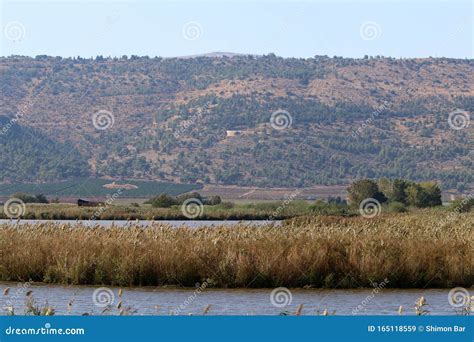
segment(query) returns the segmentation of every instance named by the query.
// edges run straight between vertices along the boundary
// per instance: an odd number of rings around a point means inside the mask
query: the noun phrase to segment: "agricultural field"
[[[0,184],[0,196],[7,196],[17,192],[37,194],[43,194],[51,198],[56,197],[62,198],[67,197],[101,197],[114,194],[118,189],[122,189],[121,197],[148,197],[163,193],[175,196],[185,192],[201,189],[203,186],[196,184],[184,184],[149,181],[127,180],[115,181],[107,179],[87,178],[75,178],[70,180],[60,182],[40,183],[24,183]]]

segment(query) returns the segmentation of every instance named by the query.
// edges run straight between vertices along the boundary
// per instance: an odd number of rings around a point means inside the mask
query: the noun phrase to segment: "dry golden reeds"
[[[193,286],[204,281],[215,287],[305,287],[370,287],[374,280],[388,278],[388,287],[436,287],[469,286],[474,281],[473,242],[474,213],[460,214],[447,224],[441,225],[443,213],[382,215],[373,219],[329,217],[310,217],[291,220],[281,225],[258,227],[247,225],[205,227],[195,229],[182,227],[176,228],[163,224],[156,224],[145,228],[132,224],[126,227],[105,228],[98,226],[89,228],[77,223],[71,225],[50,223],[16,225],[0,224],[0,280],[19,281],[30,279],[43,282],[75,284],[103,284],[123,286],[142,285],[176,285]]]

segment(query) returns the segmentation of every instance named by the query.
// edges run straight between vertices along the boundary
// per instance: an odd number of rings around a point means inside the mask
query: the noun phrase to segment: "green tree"
[[[424,182],[423,183],[419,183],[423,191],[423,195],[424,197],[423,201],[423,205],[429,207],[442,205],[442,195],[441,190],[436,182]]]
[[[420,185],[416,184],[411,184],[413,185],[408,186],[406,190],[407,197],[407,201],[409,205],[417,207],[422,207],[423,199],[423,191]]]
[[[392,183],[392,189],[390,196],[388,196],[390,202],[399,202],[404,204],[408,204],[406,189],[409,187],[411,183],[405,180],[401,179],[394,179]]]
[[[377,185],[379,189],[385,196],[389,201],[393,195],[393,181],[389,179],[385,178],[382,178],[377,181]]]
[[[442,204],[441,195],[441,191],[439,187],[436,183],[430,182],[425,182],[418,184],[412,184],[406,188],[407,200],[409,205],[422,208],[436,206]]]
[[[376,182],[372,180],[364,179],[365,180],[354,181],[351,185],[347,190],[348,191],[350,203],[355,206],[359,206],[362,201],[368,198],[373,198],[377,200],[381,203],[385,202],[387,199],[384,194],[380,192],[378,186]]]

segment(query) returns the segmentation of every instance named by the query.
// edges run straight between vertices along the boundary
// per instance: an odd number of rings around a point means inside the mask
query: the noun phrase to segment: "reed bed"
[[[313,287],[344,288],[368,287],[387,279],[387,287],[399,287],[403,288],[471,286],[474,280],[473,245],[474,213],[460,214],[445,223],[443,213],[424,212],[415,214],[382,215],[372,219],[357,217],[307,217],[286,221],[281,225],[269,225],[257,228],[243,224],[200,228],[174,228],[161,223],[145,228],[131,224],[126,227],[86,227],[79,224],[63,224],[47,223],[18,225],[0,224],[0,281],[34,281],[70,284],[97,284],[127,286],[194,286],[205,281],[211,287]]]
[[[22,219],[72,220],[88,220],[92,218],[100,220],[189,220],[183,213],[181,205],[177,205],[170,208],[155,208],[148,205],[143,205],[136,207],[125,205],[112,205],[105,207],[81,207],[71,204],[27,204],[25,213],[22,215]],[[206,205],[204,206],[201,214],[194,220],[265,220],[271,216],[275,219],[286,219],[302,215],[312,214],[310,204],[303,201],[295,201],[284,208],[280,202],[248,204],[231,204],[231,207],[227,207],[226,204],[212,206]],[[8,216],[4,213],[3,206],[0,205],[0,219],[8,219]]]

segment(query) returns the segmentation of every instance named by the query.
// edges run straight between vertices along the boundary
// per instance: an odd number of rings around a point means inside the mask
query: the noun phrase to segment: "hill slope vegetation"
[[[1,97],[0,114],[10,120],[21,112],[21,119],[0,140],[3,155],[16,156],[16,163],[4,156],[0,165],[0,182],[57,180],[87,176],[98,177],[105,176],[181,182],[199,182],[253,186],[292,187],[319,184],[346,184],[356,178],[399,177],[419,181],[438,180],[445,186],[462,190],[471,185],[474,155],[472,125],[458,130],[450,128],[448,114],[458,109],[466,115],[474,111],[474,61],[440,58],[417,59],[367,58],[359,59],[319,56],[307,59],[281,58],[271,54],[262,57],[248,56],[180,58],[125,57],[120,58],[68,59],[44,56],[0,58]],[[93,125],[94,113],[110,113],[104,130]],[[32,130],[45,137],[40,139],[21,137],[26,145],[18,143],[18,132]],[[275,112],[282,118],[283,129],[275,129],[270,120]],[[23,159],[37,166],[24,168]],[[228,134],[229,130],[238,131],[236,135]],[[66,152],[62,146],[71,146]]]

